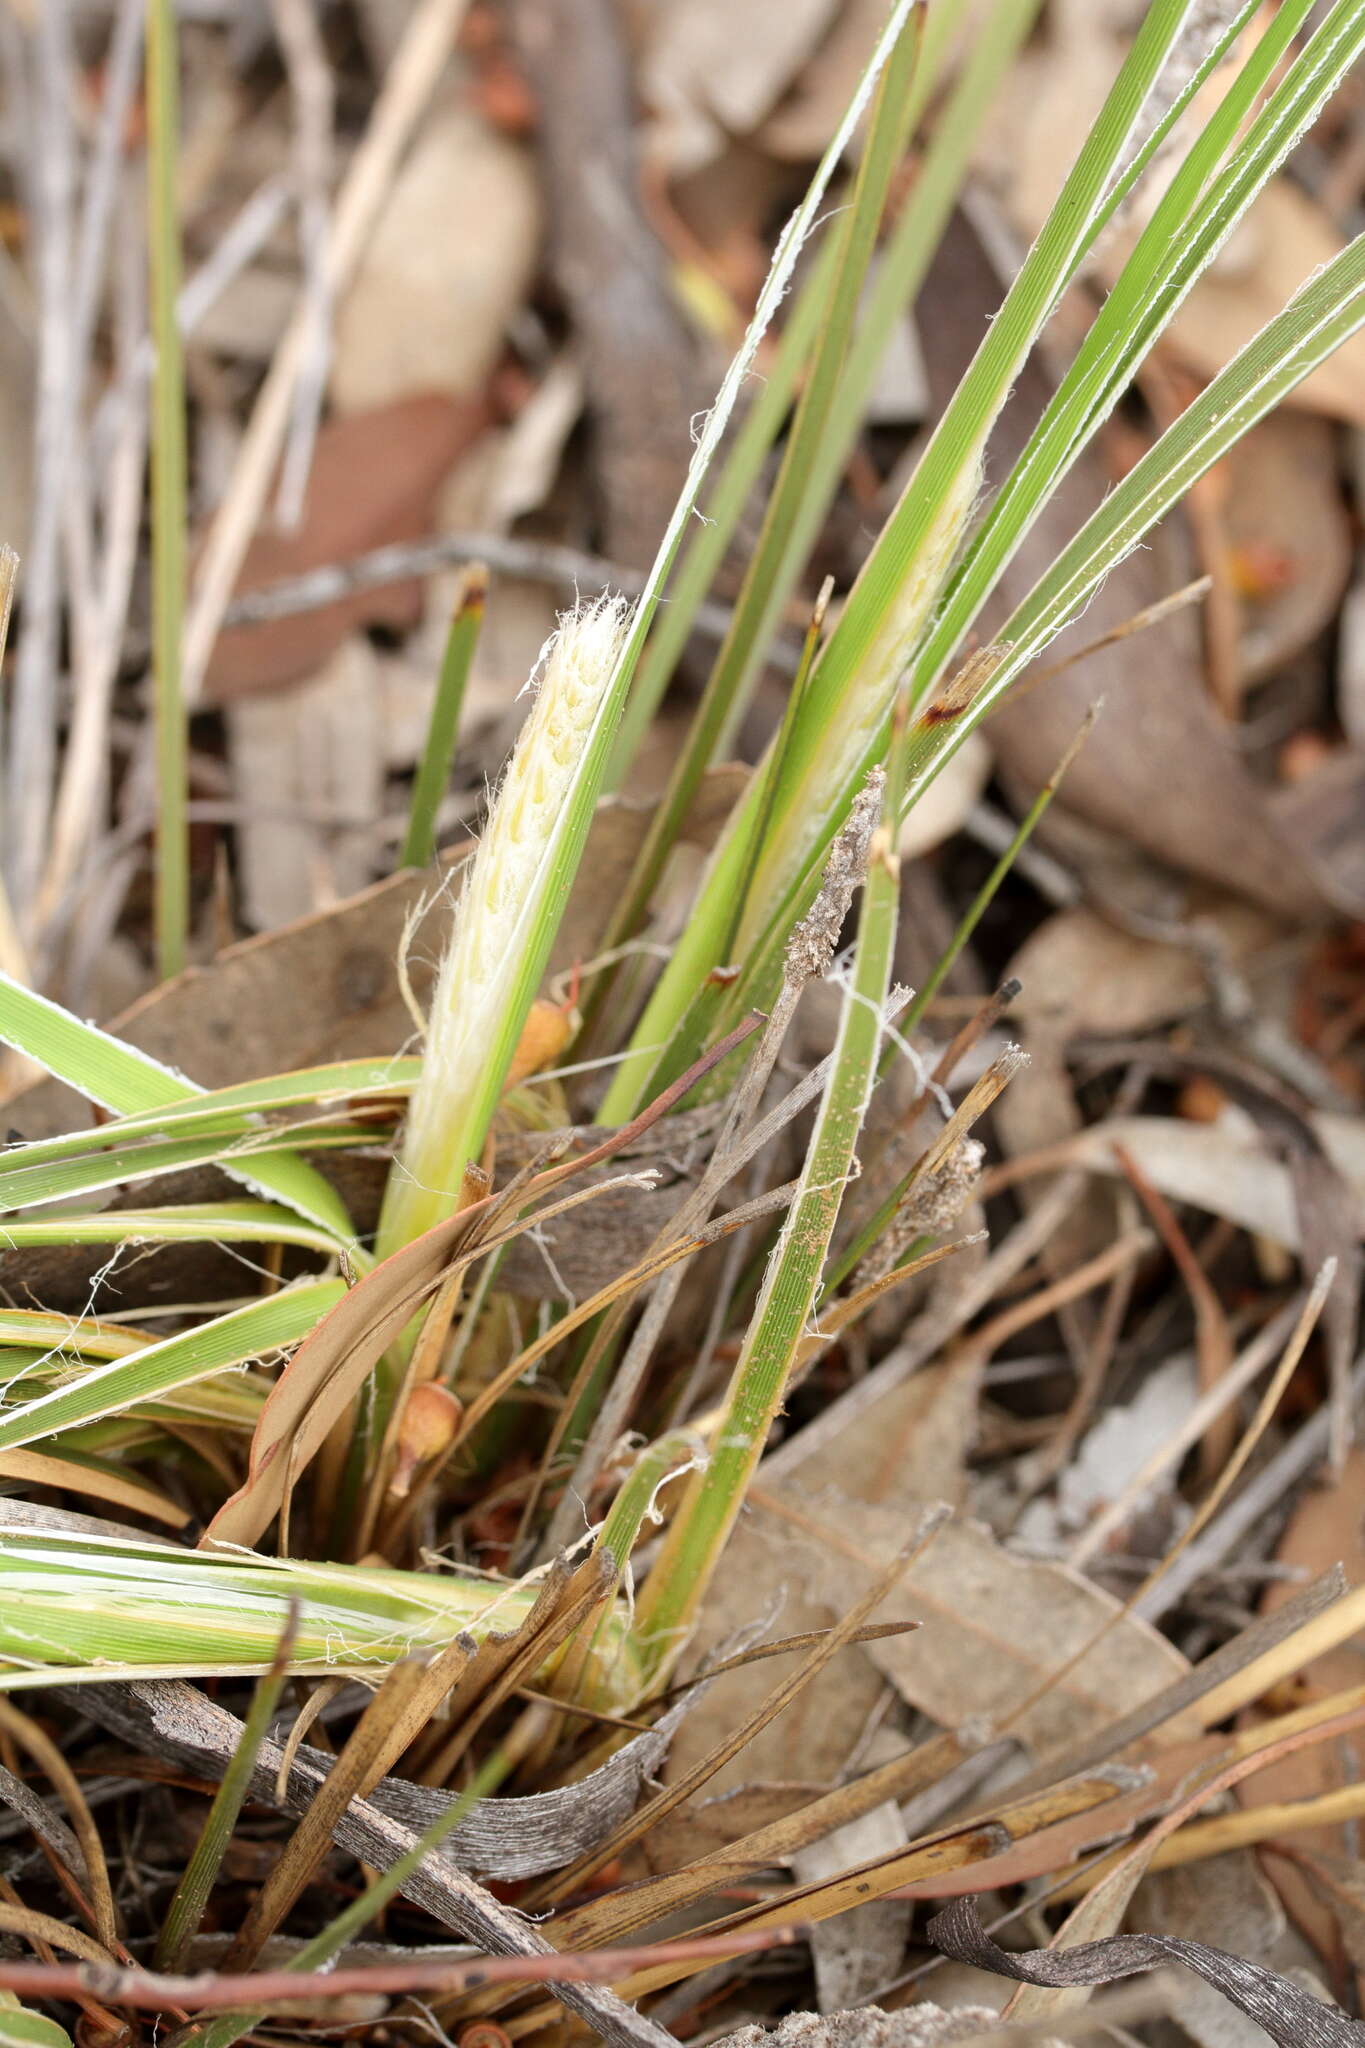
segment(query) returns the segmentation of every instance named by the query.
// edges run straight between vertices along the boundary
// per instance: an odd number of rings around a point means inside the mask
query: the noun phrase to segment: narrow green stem
[[[776,1417],[820,1290],[821,1277],[876,1074],[898,912],[899,878],[892,850],[904,759],[903,733],[898,733],[863,893],[857,950],[830,1073],[797,1192],[771,1262],[737,1363],[709,1464],[688,1487],[638,1605],[635,1632],[645,1670],[657,1685],[683,1646],[689,1625],[707,1590]]]
[[[476,1802],[494,1792],[515,1761],[504,1750],[496,1750],[478,1770],[467,1788],[422,1834],[409,1850],[372,1881],[347,1908],[291,1957],[284,1967],[297,1972],[313,1972],[326,1966],[386,1905],[467,1815]],[[194,2033],[194,2048],[229,2048],[259,2026],[269,2008],[254,2008],[220,2014]]]
[[[187,768],[188,724],[181,684],[181,643],[186,591],[187,466],[183,354],[177,314],[181,264],[176,185],[179,128],[178,51],[173,0],[148,0],[147,27],[148,218],[151,329],[156,351],[151,424],[151,481],[152,683],[157,802],[154,922],[158,971],[165,980],[184,968],[189,920],[189,861]]]
[[[412,788],[408,825],[399,864],[405,867],[422,867],[435,855],[437,811],[449,780],[454,758],[463,701],[487,601],[488,572],[482,564],[471,564],[465,575],[452,617],[423,750]]]
[[[1054,798],[1061,783],[1093,727],[1098,707],[1088,713],[1081,727],[1047,782],[1043,786],[961,921],[941,957],[911,1001],[901,1027],[907,1035],[916,1028],[995,897],[999,889]]]
[[[177,1886],[155,1947],[153,1968],[173,1973],[181,1969],[200,1924],[249,1790],[260,1746],[267,1732],[287,1678],[297,1623],[298,1603],[292,1603],[274,1663],[258,1683],[236,1747],[213,1800],[196,1845]]]
[[[643,918],[670,851],[723,731],[732,727],[751,690],[763,652],[802,564],[801,545],[810,535],[800,515],[808,481],[833,413],[856,315],[860,288],[868,270],[893,173],[904,144],[906,100],[919,43],[918,19],[910,17],[879,82],[870,131],[850,205],[837,227],[838,255],[819,338],[730,625],[635,868],[626,900],[605,941],[609,947],[630,936]]]

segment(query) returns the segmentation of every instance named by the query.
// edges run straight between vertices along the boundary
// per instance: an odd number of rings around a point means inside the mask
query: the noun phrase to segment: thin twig
[[[57,660],[61,595],[61,536],[66,472],[72,449],[76,398],[71,319],[72,229],[76,174],[76,148],[72,104],[73,68],[69,0],[50,0],[39,9],[33,47],[36,72],[33,187],[40,315],[40,344],[34,422],[34,503],[28,552],[24,567],[24,621],[12,687],[6,816],[6,860],[15,913],[25,919],[37,884],[47,836],[56,757],[57,699],[53,684]]]
[[[37,908],[37,919],[45,931],[100,830],[104,818],[109,765],[109,719],[137,562],[147,441],[147,413],[140,385],[135,398],[120,414],[119,434],[109,461],[102,543],[103,573],[96,595],[97,608],[87,644],[75,643],[72,717],[59,779],[50,847]],[[122,195],[120,233],[126,253],[118,267],[114,328],[117,359],[125,370],[135,360],[145,333],[145,286],[143,266],[130,253],[141,248],[141,205],[131,189]],[[74,480],[67,504],[77,533],[83,533],[90,513]]]
[[[183,673],[187,702],[198,697],[217,635],[251,537],[258,527],[289,424],[299,378],[306,367],[311,330],[307,304],[296,312],[280,343],[255,404],[227,494],[217,514],[202,557],[185,638]],[[327,262],[327,288],[335,301],[350,281],[410,139],[433,94],[466,8],[467,0],[423,0],[412,16],[337,198]]]
[[[394,544],[238,595],[225,609],[223,624],[230,627],[262,623],[326,606],[355,593],[430,574],[454,565],[482,562],[499,574],[543,582],[584,599],[612,589],[630,598],[640,595],[646,580],[641,573],[604,558],[561,545],[485,531],[460,530],[413,542]],[[710,600],[697,608],[695,630],[719,641],[728,629],[733,608]],[[775,639],[769,657],[784,674],[794,672],[799,656],[799,643],[789,634]]]
[[[0,1961],[0,1987],[43,1997],[99,1996],[117,2004],[153,2011],[179,2006],[200,2012],[230,2010],[248,2003],[272,2006],[299,1999],[412,1991],[469,1991],[486,1984],[549,1983],[608,1983],[629,1970],[659,1962],[745,1953],[799,1944],[808,1937],[804,1927],[795,1926],[610,1949],[582,1955],[539,1954],[448,1959],[420,1957],[388,1964],[305,1971],[278,1969],[220,1975],[211,1971],[181,1976],[88,1963],[67,1965]]]
[[[276,508],[281,526],[295,528],[301,516],[331,358],[333,297],[328,261],[330,184],[332,172],[334,95],[331,69],[312,0],[271,0],[277,34],[288,78],[295,117],[294,158],[298,190],[299,227],[304,269],[304,297],[299,316],[306,330]]]

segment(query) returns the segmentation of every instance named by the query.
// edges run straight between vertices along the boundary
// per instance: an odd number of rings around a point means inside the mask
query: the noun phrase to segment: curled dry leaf
[[[402,1887],[403,1894],[458,1936],[489,1953],[508,1955],[545,1954],[548,1946],[540,1935],[467,1874],[453,1855],[438,1853],[426,1857]],[[163,1758],[180,1741],[203,1740],[203,1714],[219,1714],[194,1688],[179,1683],[152,1681],[130,1685],[103,1685],[80,1689],[73,1707],[136,1746]],[[373,1798],[352,1800],[333,1830],[339,1848],[373,1869],[385,1870],[414,1847],[425,1827],[388,1812]],[[563,1985],[557,1995],[613,2048],[671,2048],[670,2036],[607,1989],[583,1985]],[[228,1730],[218,1729],[204,1747],[218,1758],[215,1775],[227,1760],[222,1748],[225,1734],[234,1748],[242,1725],[227,1715]],[[325,1771],[334,1760],[317,1752]],[[262,1787],[262,1797],[273,1798],[273,1787]],[[201,1753],[197,1768],[204,1769],[209,1757]],[[495,1800],[489,1806],[505,1806],[511,1802]]]
[[[686,1706],[673,1709],[653,1730],[633,1738],[606,1763],[573,1785],[526,1796],[504,1795],[478,1803],[456,1826],[444,1851],[466,1869],[500,1880],[518,1880],[564,1867],[603,1841],[633,1809],[642,1787],[659,1769]],[[239,1741],[243,1725],[237,1717],[183,1681],[148,1681],[80,1689],[79,1709],[140,1748],[197,1775],[220,1778]],[[296,1815],[307,1807],[336,1759],[305,1743],[291,1755],[282,1801],[277,1786],[286,1750],[270,1737],[261,1744],[252,1776],[251,1797]],[[366,1796],[368,1803],[417,1835],[451,1805],[452,1793],[393,1776],[381,1779]]]
[[[1105,1984],[1175,1961],[1194,1971],[1262,2027],[1279,2048],[1365,2048],[1365,2026],[1310,1995],[1291,1980],[1202,1943],[1173,1936],[1149,1934],[1118,1935],[1070,1949],[1006,1953],[985,1933],[975,1901],[958,1899],[931,1920],[926,1933],[941,1950],[955,1960],[1025,1984],[1065,1987]]]
[[[1312,1961],[1311,1951],[1286,1924],[1284,1911],[1252,1851],[1242,1850],[1148,1875],[1137,1890],[1129,1923],[1133,1930],[1160,1934],[1177,1933],[1234,1953],[1283,1974],[1297,1974]],[[1264,2048],[1256,2024],[1231,2011],[1215,1989],[1199,1977],[1181,1972],[1172,1985],[1173,2012],[1198,2048]]]

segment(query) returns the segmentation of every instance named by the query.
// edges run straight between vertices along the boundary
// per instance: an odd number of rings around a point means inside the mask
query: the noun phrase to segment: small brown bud
[[[445,1386],[433,1381],[415,1386],[409,1394],[404,1409],[398,1437],[395,1469],[389,1490],[394,1497],[406,1498],[416,1472],[445,1453],[453,1442],[462,1414],[462,1404]]]

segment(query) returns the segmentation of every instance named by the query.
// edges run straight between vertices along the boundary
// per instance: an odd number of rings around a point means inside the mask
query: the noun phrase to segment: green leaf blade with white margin
[[[144,1401],[163,1397],[193,1382],[249,1362],[301,1341],[344,1296],[347,1288],[340,1279],[304,1282],[87,1372],[78,1379],[0,1416],[0,1450],[17,1448],[72,1427],[126,1411]]]
[[[1109,417],[1156,340],[1285,160],[1298,138],[1318,115],[1365,50],[1365,13],[1356,0],[1342,0],[1278,82],[1234,151],[1233,146],[1311,8],[1311,0],[1286,0],[1168,185],[1026,446],[1003,483],[954,573],[936,623],[916,659],[911,699],[924,697],[995,587],[998,577],[1083,448]]]
[[[1103,581],[1218,460],[1365,324],[1365,238],[1362,234],[1310,278],[1283,309],[1196,398],[1110,494],[1046,572],[1002,629],[1001,642],[1009,650],[962,720],[935,728],[932,743],[915,763],[907,793],[907,809],[958,745],[993,709],[1010,685],[1081,613]]]
[[[294,1132],[261,1126],[245,1136],[239,1132],[134,1144],[123,1150],[100,1150],[32,1165],[20,1161],[0,1171],[0,1212],[38,1207],[196,1166],[215,1165],[252,1186],[254,1191],[280,1161],[293,1162]],[[368,1142],[374,1133],[363,1126],[328,1125],[307,1126],[304,1142],[317,1149]],[[307,1217],[324,1235],[334,1251],[342,1241],[328,1223]],[[350,1244],[351,1255],[359,1261],[361,1253]]]
[[[122,1115],[154,1111],[165,1104],[196,1097],[205,1091],[171,1068],[80,1019],[6,975],[0,974],[0,1038],[106,1109]],[[277,1199],[326,1231],[340,1245],[350,1245],[355,1234],[344,1206],[328,1182],[302,1159],[287,1157],[259,1163],[250,1173],[238,1168],[229,1169],[254,1192]]]
[[[68,1244],[135,1244],[180,1242],[226,1244],[253,1242],[290,1245],[329,1254],[336,1248],[330,1234],[303,1221],[295,1212],[265,1201],[221,1202],[142,1210],[107,1210],[84,1214],[64,1213],[51,1217],[0,1220],[0,1251]]]

